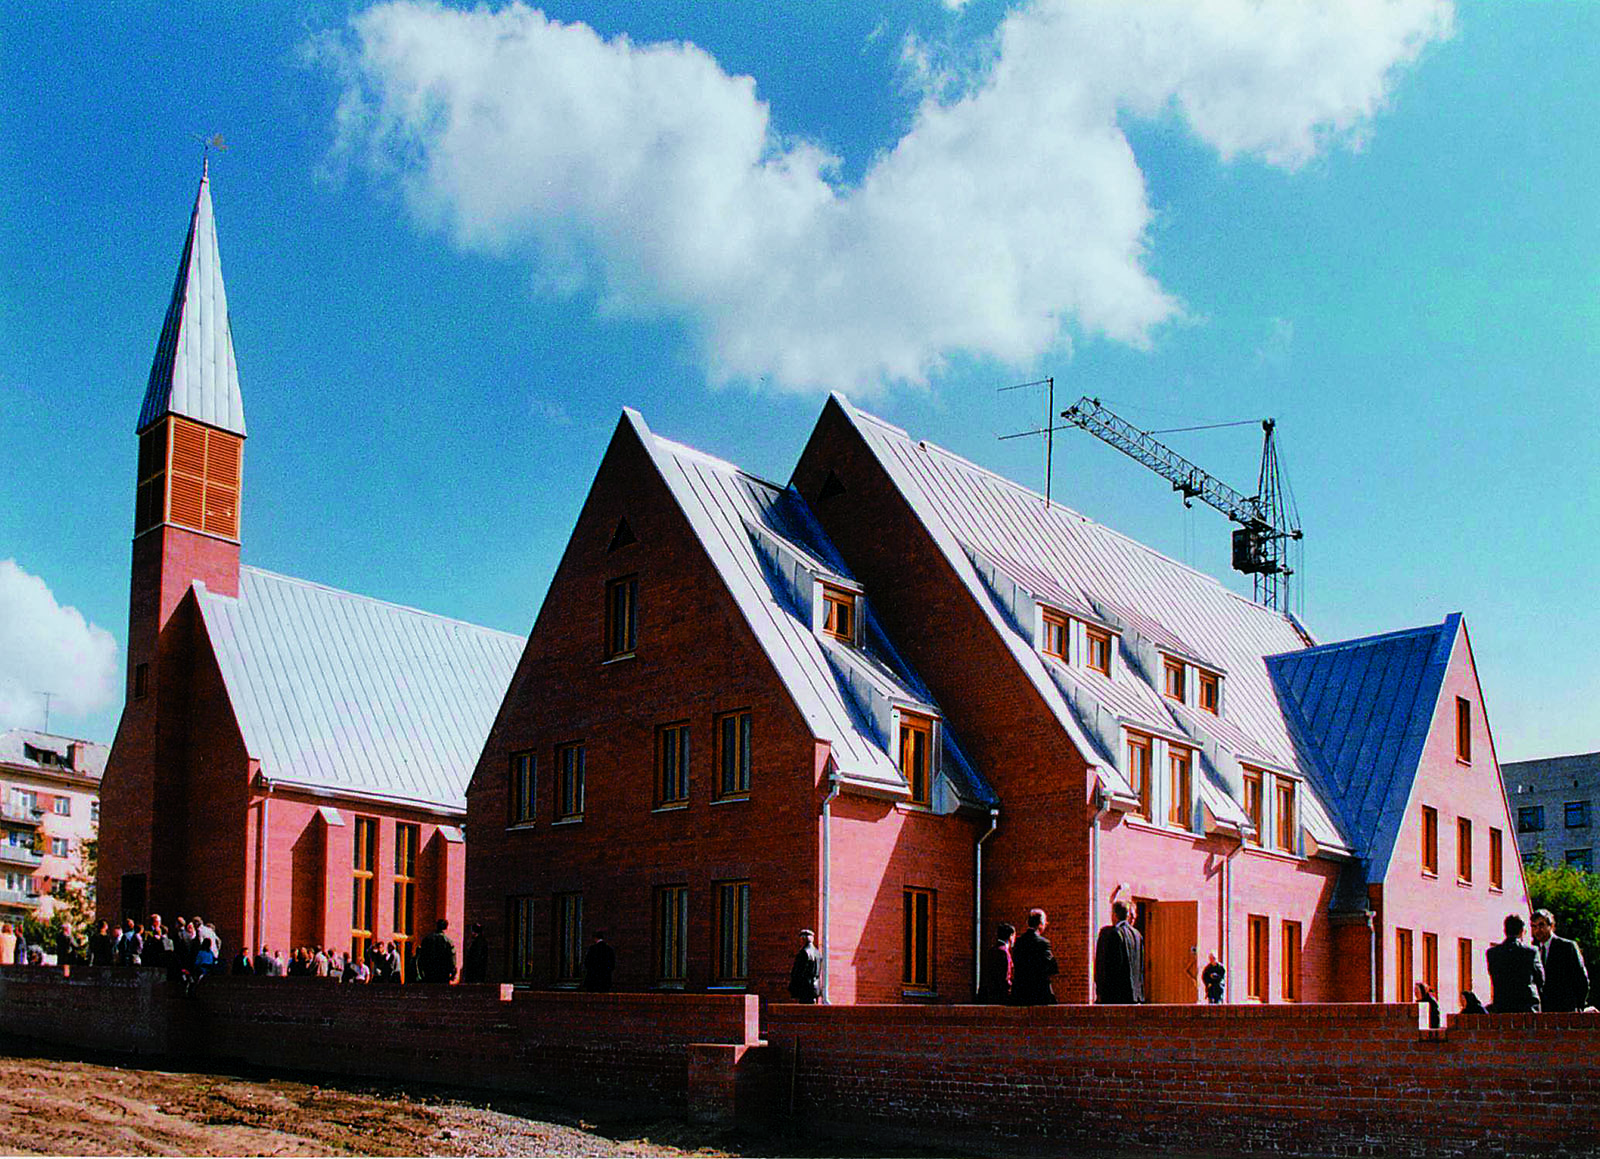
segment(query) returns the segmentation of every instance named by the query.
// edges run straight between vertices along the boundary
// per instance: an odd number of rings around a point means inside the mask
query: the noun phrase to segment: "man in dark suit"
[[[1505,941],[1488,947],[1486,957],[1492,988],[1492,1000],[1489,1010],[1494,1013],[1539,1012],[1541,1008],[1540,991],[1544,983],[1544,974],[1538,951],[1521,943],[1521,936],[1526,925],[1520,915],[1512,914],[1506,917],[1504,924]]]
[[[1012,1001],[1018,1005],[1035,1005],[1054,1004],[1056,999],[1049,980],[1059,969],[1051,951],[1051,943],[1042,935],[1049,922],[1044,910],[1035,908],[1028,913],[1028,929],[1018,936],[1013,947],[1013,978]]]
[[[1128,903],[1119,900],[1112,904],[1113,924],[1101,928],[1097,939],[1094,968],[1094,980],[1097,1002],[1103,1004],[1135,1004],[1144,1002],[1144,957],[1142,937],[1129,921]]]
[[[1545,977],[1541,992],[1542,1010],[1546,1012],[1571,1012],[1583,1010],[1588,1003],[1589,979],[1580,949],[1574,941],[1557,936],[1554,916],[1547,908],[1534,911],[1531,922],[1532,940],[1541,960]]]
[[[980,985],[977,995],[977,1002],[984,1004],[1007,1004],[1011,1002],[1013,979],[1013,960],[1012,953],[1016,930],[1010,923],[1002,922],[997,925],[996,941],[984,951],[981,964]]]
[[[801,1003],[817,1003],[820,997],[820,982],[823,961],[820,950],[816,947],[814,930],[804,929],[800,931],[801,944],[792,962],[788,993],[795,1001]]]
[[[616,962],[616,953],[606,940],[604,931],[595,933],[594,941],[586,952],[583,961],[583,988],[588,991],[603,992],[611,990],[613,974]]]

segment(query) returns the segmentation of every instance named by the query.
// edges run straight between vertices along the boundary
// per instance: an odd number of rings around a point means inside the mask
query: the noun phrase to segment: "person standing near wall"
[[[1138,1004],[1144,1001],[1144,958],[1142,937],[1129,921],[1129,908],[1126,902],[1119,900],[1112,903],[1113,924],[1101,928],[1097,939],[1094,968],[1094,980],[1097,1002],[1103,1004]]]
[[[609,991],[612,986],[612,978],[616,961],[616,951],[606,942],[604,931],[595,933],[594,941],[584,955],[583,964],[583,988],[588,991],[599,992]]]
[[[1580,949],[1575,941],[1557,936],[1554,913],[1547,909],[1539,909],[1532,914],[1531,927],[1532,941],[1539,955],[1545,976],[1541,992],[1541,1005],[1544,1012],[1580,1012],[1586,1006],[1589,990],[1589,978]]]
[[[464,956],[461,974],[462,983],[481,983],[486,980],[488,963],[488,948],[482,924],[474,922],[471,928],[472,936]]]
[[[455,980],[457,970],[456,950],[453,941],[447,936],[448,920],[438,919],[434,932],[423,938],[417,953],[417,981],[433,984],[448,984]]]
[[[820,996],[821,954],[815,945],[815,933],[809,929],[800,930],[801,945],[793,960],[788,988],[789,995],[798,1003],[815,1004]]]
[[[1059,967],[1053,956],[1050,942],[1042,935],[1049,922],[1044,910],[1036,908],[1029,911],[1027,921],[1028,929],[1016,938],[1012,951],[1013,961],[1013,1002],[1018,1005],[1037,1005],[1054,1004],[1056,999],[1049,979],[1058,972]]]
[[[1504,921],[1505,940],[1487,948],[1486,960],[1491,980],[1492,992],[1491,1013],[1539,1012],[1541,1008],[1540,990],[1544,984],[1544,974],[1538,951],[1521,943],[1521,936],[1525,927],[1523,919],[1518,914],[1509,914]]]
[[[1221,1004],[1224,998],[1226,970],[1217,959],[1215,953],[1208,953],[1208,965],[1202,970],[1201,979],[1208,1003],[1213,1004]]]
[[[996,930],[996,941],[985,950],[981,963],[980,980],[977,1001],[982,1004],[1007,1004],[1011,1002],[1014,979],[1013,947],[1016,935],[1015,927],[1006,922],[1000,922]]]

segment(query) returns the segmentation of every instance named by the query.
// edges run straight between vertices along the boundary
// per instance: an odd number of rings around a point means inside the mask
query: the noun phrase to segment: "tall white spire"
[[[149,378],[137,430],[141,431],[167,414],[180,415],[243,437],[246,431],[212,207],[207,160],[203,172],[179,269]]]

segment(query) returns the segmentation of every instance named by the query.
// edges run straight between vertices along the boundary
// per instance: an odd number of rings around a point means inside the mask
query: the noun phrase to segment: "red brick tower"
[[[170,303],[164,321],[136,429],[139,446],[131,577],[126,703],[103,785],[98,892],[100,913],[106,917],[145,914],[150,899],[176,896],[187,818],[183,743],[188,671],[192,653],[193,615],[174,614],[194,582],[231,597],[239,592],[240,496],[245,425],[212,209],[208,171],[203,171]]]

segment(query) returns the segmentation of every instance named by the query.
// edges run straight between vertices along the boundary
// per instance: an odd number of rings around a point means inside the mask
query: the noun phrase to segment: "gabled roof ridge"
[[[353,592],[316,581],[290,576],[253,565],[241,565],[241,572],[248,572],[270,579],[320,591],[332,595],[424,617],[430,620],[453,624],[476,631],[519,640],[526,639],[522,635],[473,623],[454,617],[375,597]],[[233,600],[239,599],[205,589],[204,584],[198,584],[210,598]]]
[[[1343,650],[1353,650],[1359,647],[1366,647],[1407,637],[1443,632],[1449,629],[1453,617],[1459,621],[1460,613],[1450,613],[1439,623],[1394,630],[1346,640],[1332,641],[1293,651],[1266,655],[1263,660],[1269,663],[1273,661],[1306,658],[1316,655],[1327,655]]]
[[[756,474],[731,462],[688,445],[663,437],[650,430],[650,436],[657,446],[672,455],[697,461],[716,469],[743,476],[760,485],[771,489],[776,492],[783,492],[786,487]]]

